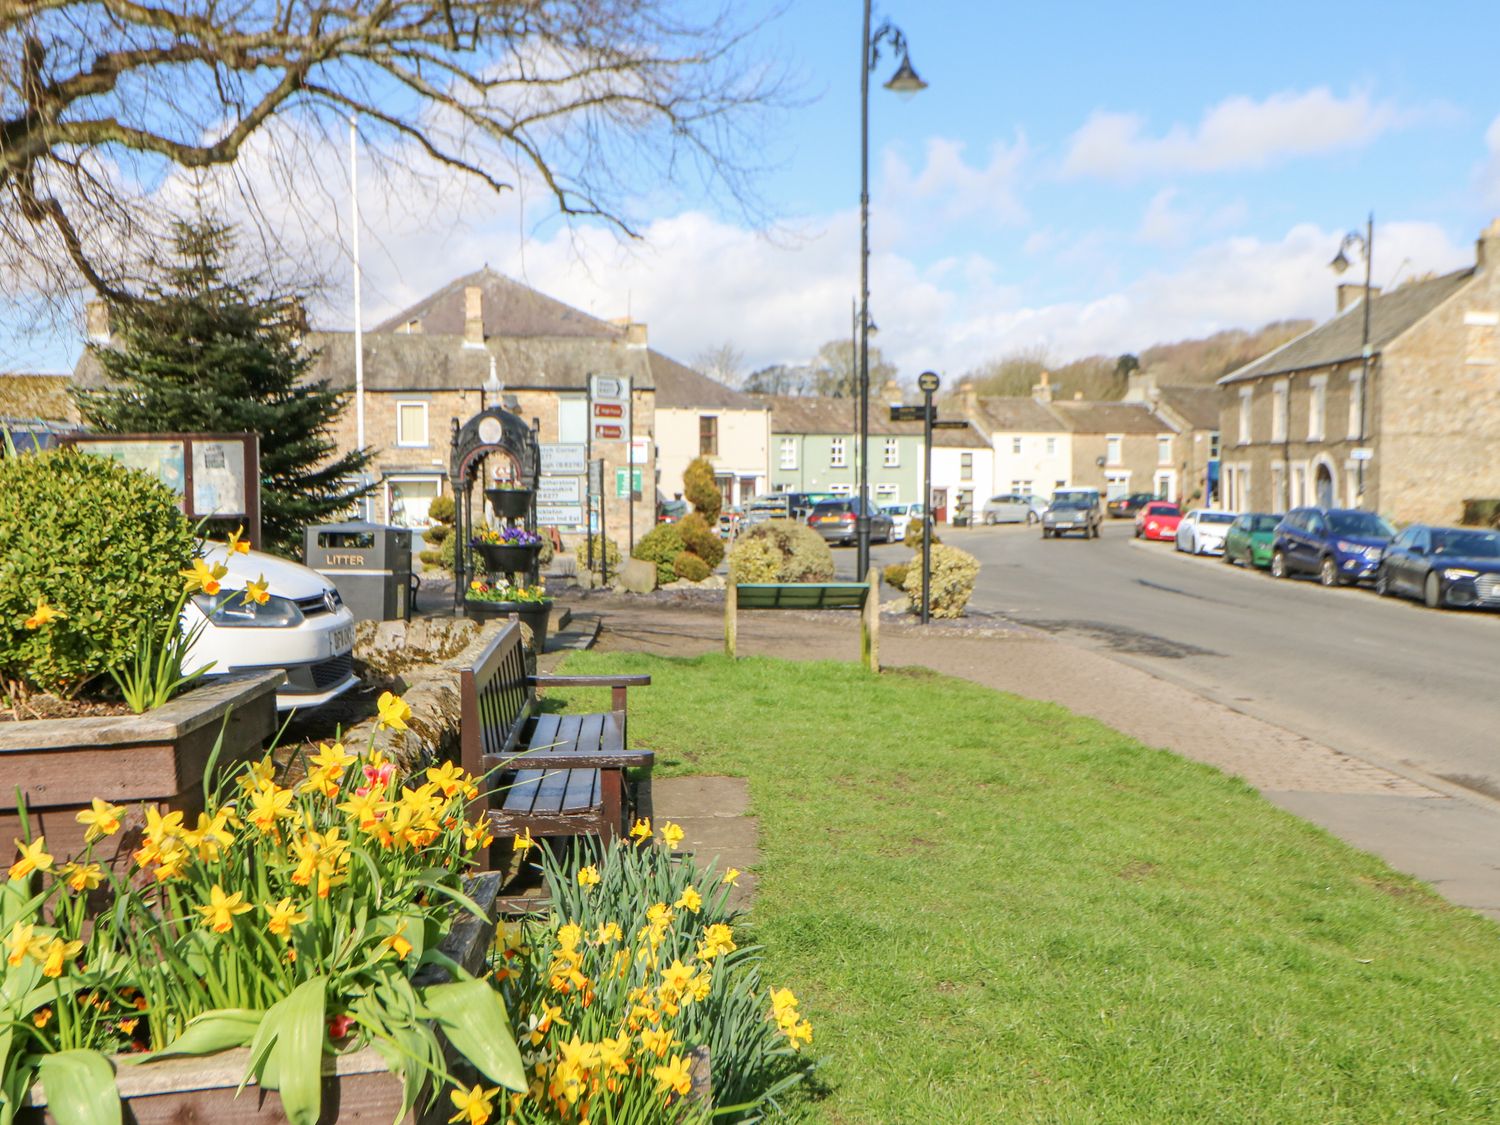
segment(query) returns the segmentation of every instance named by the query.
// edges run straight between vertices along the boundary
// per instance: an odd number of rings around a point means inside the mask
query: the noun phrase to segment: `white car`
[[[883,510],[890,515],[893,521],[892,541],[905,541],[908,527],[913,520],[920,521],[922,517],[922,503],[895,503],[883,505]]]
[[[1222,555],[1224,547],[1224,540],[1231,525],[1240,513],[1209,509],[1192,509],[1181,519],[1176,532],[1175,542],[1176,550],[1196,554]]]
[[[231,553],[223,543],[204,543],[202,559],[209,567],[219,563],[228,568],[216,595],[196,594],[187,602],[183,624],[188,631],[205,622],[184,663],[185,671],[213,662],[209,675],[269,669],[284,669],[287,679],[277,692],[277,710],[310,709],[328,702],[358,685],[353,671],[354,617],[331,582],[309,567],[261,552]],[[244,599],[247,583],[263,579],[269,596],[263,605]]]

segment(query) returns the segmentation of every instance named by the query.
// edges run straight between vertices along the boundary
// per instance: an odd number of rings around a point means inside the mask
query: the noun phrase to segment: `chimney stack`
[[[965,379],[957,386],[958,394],[963,410],[970,415],[978,409],[978,398],[976,389],[972,380]]]
[[[1496,218],[1482,233],[1476,245],[1476,265],[1481,272],[1495,265],[1500,265],[1500,218]]]
[[[613,318],[610,323],[624,330],[624,342],[628,347],[643,348],[647,346],[647,327],[645,323],[635,322],[628,317]]]
[[[85,304],[86,320],[86,334],[89,342],[97,344],[108,344],[112,336],[112,332],[108,307],[104,300],[92,300]]]
[[[1336,313],[1341,313],[1363,300],[1364,288],[1363,283],[1341,283],[1337,286]],[[1372,299],[1379,296],[1382,288],[1372,285],[1370,290]]]
[[[892,377],[886,381],[882,389],[882,397],[888,405],[898,405],[902,403],[904,396],[899,383]]]
[[[465,290],[465,314],[464,347],[483,347],[485,339],[483,325],[483,292],[479,286],[467,286]]]
[[[1032,396],[1039,403],[1050,403],[1053,398],[1053,389],[1050,383],[1050,373],[1042,370],[1038,383],[1032,387]]]

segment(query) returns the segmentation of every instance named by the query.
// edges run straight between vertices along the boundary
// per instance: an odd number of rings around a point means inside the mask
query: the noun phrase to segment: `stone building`
[[[764,403],[730,388],[655,351],[648,352],[656,387],[656,485],[663,498],[672,498],[683,493],[683,473],[689,463],[702,455],[710,460],[726,506],[743,505],[759,494],[770,491],[771,409]]]
[[[1148,372],[1136,372],[1129,375],[1129,386],[1122,402],[1140,402],[1167,423],[1179,435],[1174,447],[1182,502],[1191,506],[1225,507],[1220,488],[1220,422],[1225,393],[1219,386],[1160,385],[1155,375]]]
[[[1386,294],[1374,289],[1369,310],[1369,356],[1363,360],[1363,286],[1340,285],[1338,310],[1334,318],[1220,380],[1229,397],[1222,409],[1224,495],[1229,506],[1242,510],[1278,511],[1313,503],[1375,510],[1397,521],[1457,522],[1465,498],[1500,496],[1500,223],[1497,219],[1478,238],[1475,265],[1438,277],[1409,282]]]
[[[972,424],[990,443],[992,469],[988,495],[1034,495],[1046,498],[1057,488],[1067,486],[1072,477],[1072,434],[1063,422],[1036,397],[977,396],[972,383],[966,381],[958,387],[958,404]]]
[[[1180,437],[1172,426],[1142,404],[1074,399],[1049,403],[1049,409],[1058,416],[1071,435],[1072,466],[1069,481],[1070,487],[1095,487],[1106,499],[1138,492],[1150,492],[1163,499],[1179,500],[1182,495],[1178,451]]]

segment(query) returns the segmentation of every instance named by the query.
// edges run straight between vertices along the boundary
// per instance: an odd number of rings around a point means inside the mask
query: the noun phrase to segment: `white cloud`
[[[927,141],[924,166],[917,172],[896,152],[888,150],[883,157],[880,204],[895,213],[911,214],[910,204],[921,204],[920,213],[943,223],[980,217],[1001,226],[1023,222],[1028,215],[1017,194],[1018,176],[1029,154],[1026,138],[1020,135],[1009,145],[997,141],[990,146],[987,163],[980,166],[965,161],[965,143],[935,136]]]
[[[1146,135],[1147,123],[1139,114],[1097,110],[1071,138],[1061,170],[1066,177],[1088,176],[1124,180],[1150,174],[1192,173],[1261,168],[1288,158],[1357,147],[1413,119],[1388,102],[1376,103],[1364,92],[1341,98],[1323,86],[1302,92],[1282,91],[1259,101],[1243,96],[1229,98],[1208,109],[1195,128],[1178,122],[1159,136]]]

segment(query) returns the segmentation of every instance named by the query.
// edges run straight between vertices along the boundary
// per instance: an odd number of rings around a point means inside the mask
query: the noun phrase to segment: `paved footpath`
[[[1451,901],[1500,919],[1500,805],[1456,791],[1442,792],[1400,774],[1362,762],[1097,653],[1018,627],[963,628],[937,623],[928,631],[887,619],[882,623],[880,660],[884,666],[919,665],[1022,696],[1054,702],[1101,721],[1152,746],[1165,748],[1241,777],[1273,802],[1432,885]],[[668,656],[692,656],[722,648],[722,609],[712,606],[595,595],[586,599],[586,609],[604,614],[600,651],[639,651]],[[797,659],[856,659],[859,629],[852,614],[742,613],[738,637],[739,652]]]

